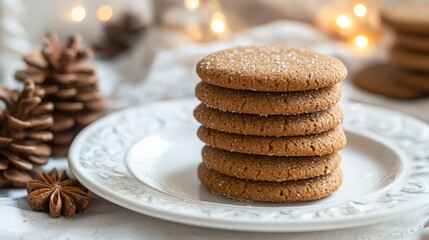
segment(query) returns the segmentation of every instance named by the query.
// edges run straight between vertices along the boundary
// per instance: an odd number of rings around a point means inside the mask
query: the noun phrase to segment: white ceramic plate
[[[344,173],[344,182],[340,189],[331,196],[322,200],[304,203],[282,204],[251,203],[232,200],[211,193],[202,186],[197,178],[196,169],[201,160],[200,151],[203,144],[196,138],[197,122],[193,119],[192,110],[198,104],[195,99],[165,101],[141,106],[114,113],[99,120],[81,132],[72,145],[69,157],[69,166],[79,181],[94,193],[116,204],[144,214],[172,221],[193,225],[224,229],[275,232],[291,232],[335,229],[367,225],[393,218],[410,211],[419,209],[429,202],[429,128],[425,123],[397,112],[358,103],[351,103],[345,107],[345,121],[343,125],[349,142],[346,148],[342,150],[343,160],[341,167]]]

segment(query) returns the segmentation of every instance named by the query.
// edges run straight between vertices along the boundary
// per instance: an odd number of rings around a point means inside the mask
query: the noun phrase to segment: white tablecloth
[[[308,233],[252,233],[217,230],[184,225],[161,220],[139,214],[115,205],[95,196],[89,209],[83,214],[67,219],[63,217],[56,219],[50,218],[48,214],[32,212],[27,204],[25,190],[0,190],[0,239],[172,239],[284,239],[288,238],[295,239],[419,239],[423,225],[429,218],[429,208],[419,210],[396,219],[371,226],[340,230]],[[134,52],[111,63],[95,62],[101,82],[101,87],[108,97],[112,111],[124,107],[165,98],[192,96],[195,83],[199,80],[194,71],[196,62],[203,56],[213,51],[233,45],[260,43],[285,43],[312,48],[341,58],[347,65],[352,75],[366,61],[383,58],[383,50],[388,46],[384,42],[378,52],[364,58],[355,56],[343,45],[330,41],[321,33],[309,26],[300,23],[286,22],[278,22],[255,28],[247,32],[235,35],[231,41],[206,45],[192,45],[184,41],[182,48],[175,48],[177,41],[184,39],[179,36],[172,37],[171,33],[155,30],[151,32]],[[406,102],[394,101],[368,94],[356,89],[346,80],[343,85],[344,98],[373,103],[406,112],[429,122],[429,114],[421,109],[428,109],[429,100]],[[41,168],[47,170],[54,166],[63,169],[68,169],[66,159],[54,159]],[[5,84],[11,84],[10,78]]]

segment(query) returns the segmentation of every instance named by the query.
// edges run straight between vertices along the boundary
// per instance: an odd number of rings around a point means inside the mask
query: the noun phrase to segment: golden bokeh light
[[[113,16],[113,12],[112,8],[108,5],[102,5],[97,9],[96,14],[97,18],[101,21],[108,21]]]
[[[351,26],[351,22],[349,18],[345,15],[339,15],[336,19],[336,24],[341,28],[349,28]]]
[[[84,8],[80,6],[79,6],[72,8],[70,15],[72,20],[76,22],[80,22],[85,18],[86,14],[86,12]]]
[[[366,9],[365,5],[361,4],[356,4],[353,9],[353,13],[354,12],[356,16],[360,17],[364,17],[367,13],[367,7]]]
[[[210,26],[213,32],[218,33],[222,33],[225,31],[226,27],[226,21],[225,17],[222,13],[218,12],[217,12],[213,14],[211,18],[211,22]]]
[[[366,37],[363,35],[358,35],[354,40],[355,45],[360,48],[366,48],[368,45],[368,41],[367,37]]]
[[[192,10],[193,10],[199,7],[200,3],[200,1],[198,0],[184,0],[184,4],[187,9]]]

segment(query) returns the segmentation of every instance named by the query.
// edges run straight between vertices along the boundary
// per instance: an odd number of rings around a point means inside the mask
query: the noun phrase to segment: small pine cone
[[[65,46],[61,47],[56,34],[50,34],[44,38],[42,49],[24,56],[24,61],[28,64],[27,69],[16,72],[15,77],[21,81],[29,77],[35,80],[36,84],[45,90],[46,94],[42,101],[45,102],[52,102],[54,106],[53,116],[54,120],[54,124],[51,129],[54,134],[52,142],[52,147],[53,155],[60,156],[65,156],[72,141],[77,134],[82,128],[95,120],[104,114],[106,103],[98,87],[98,80],[95,75],[95,71],[94,67],[83,62],[93,54],[87,49],[80,49],[80,38],[77,36],[71,37]]]
[[[33,170],[33,164],[41,165],[47,162],[47,158],[51,153],[51,148],[45,143],[53,139],[53,134],[48,130],[53,124],[53,119],[51,112],[53,109],[53,104],[48,102],[42,102],[45,93],[43,89],[36,87],[32,80],[26,78],[24,88],[21,92],[14,90],[10,90],[4,87],[0,87],[0,99],[5,103],[5,109],[0,111],[0,188],[7,187],[25,187],[27,181],[31,180],[30,172]]]
[[[93,44],[93,48],[100,57],[108,59],[114,58],[121,54],[129,49],[144,32],[146,27],[142,21],[138,16],[133,14],[129,12],[125,12],[117,21],[110,22],[105,26],[104,31],[104,38],[97,42]]]

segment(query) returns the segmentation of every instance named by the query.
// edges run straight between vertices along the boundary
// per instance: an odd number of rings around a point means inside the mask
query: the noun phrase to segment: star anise
[[[87,189],[80,184],[77,180],[69,179],[65,171],[58,178],[58,171],[54,168],[49,173],[41,172],[37,172],[37,180],[28,181],[26,189],[28,193],[28,201],[32,210],[49,212],[52,217],[57,218],[62,214],[66,217],[70,217],[76,213],[81,213],[89,207],[90,199]]]

